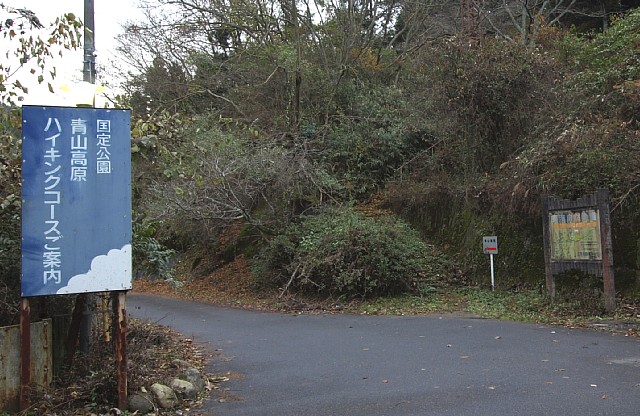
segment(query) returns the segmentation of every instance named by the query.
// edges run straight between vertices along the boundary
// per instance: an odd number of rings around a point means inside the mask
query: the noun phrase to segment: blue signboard
[[[23,106],[22,177],[22,297],[122,290],[131,289],[132,260],[131,231],[130,113],[126,110],[29,106]]]

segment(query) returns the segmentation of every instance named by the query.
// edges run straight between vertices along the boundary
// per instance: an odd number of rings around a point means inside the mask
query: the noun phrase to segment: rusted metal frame
[[[126,338],[127,332],[126,291],[113,292],[114,332],[114,346],[118,387],[118,407],[121,409],[127,409],[127,342]]]
[[[104,292],[106,293],[101,293],[99,297],[100,301],[100,311],[99,311],[101,318],[100,323],[101,321],[102,331],[104,335],[104,342],[110,343],[112,338],[112,324],[111,313],[109,313],[109,307],[110,297],[108,292]]]
[[[30,309],[29,298],[22,298],[20,305],[20,373],[20,381],[19,404],[20,411],[26,410],[30,406],[29,393],[29,387],[31,383],[31,336],[30,313]]]

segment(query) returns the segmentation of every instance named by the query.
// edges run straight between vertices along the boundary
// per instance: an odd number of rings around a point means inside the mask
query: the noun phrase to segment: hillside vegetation
[[[285,8],[270,21],[264,9],[226,10],[234,26],[198,27],[204,20],[186,20],[173,32],[160,35],[151,14],[147,27],[131,26],[121,49],[138,66],[141,73],[129,76],[120,104],[133,109],[132,136],[135,260],[137,276],[154,275],[178,284],[180,279],[198,279],[241,256],[250,262],[254,290],[345,299],[377,297],[411,291],[452,279],[487,284],[489,267],[480,247],[482,235],[498,235],[500,246],[496,267],[499,289],[544,285],[540,198],[544,193],[572,199],[600,188],[610,189],[617,290],[632,296],[637,293],[640,256],[640,37],[640,9],[610,17],[606,30],[585,33],[541,20],[525,40],[505,28],[509,36],[444,34],[424,29],[419,11],[405,9],[384,15],[359,3],[355,10],[330,9],[323,22],[306,21],[304,10]],[[18,279],[19,197],[18,117],[6,112],[2,122],[0,271],[5,304],[11,305]],[[561,280],[561,284],[589,284],[587,278],[571,276]],[[146,67],[139,56],[152,57]]]

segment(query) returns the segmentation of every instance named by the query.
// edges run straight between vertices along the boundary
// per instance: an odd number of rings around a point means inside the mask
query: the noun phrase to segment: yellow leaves
[[[69,95],[76,104],[77,105],[94,105],[96,95],[107,90],[107,88],[101,85],[91,84],[87,82],[80,82],[71,85],[67,84],[61,86],[60,89]]]
[[[215,375],[213,376],[208,378],[208,381],[211,383],[220,383],[229,381],[231,379],[227,376]]]
[[[365,69],[371,70],[378,71],[384,68],[384,66],[378,56],[373,50],[372,48],[355,48],[350,51],[350,54],[356,66]]]

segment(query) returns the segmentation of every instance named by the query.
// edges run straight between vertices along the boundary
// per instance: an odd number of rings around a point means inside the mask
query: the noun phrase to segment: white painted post
[[[495,291],[495,286],[494,267],[494,263],[493,254],[490,254],[490,259],[491,275],[491,279],[492,291]]]

